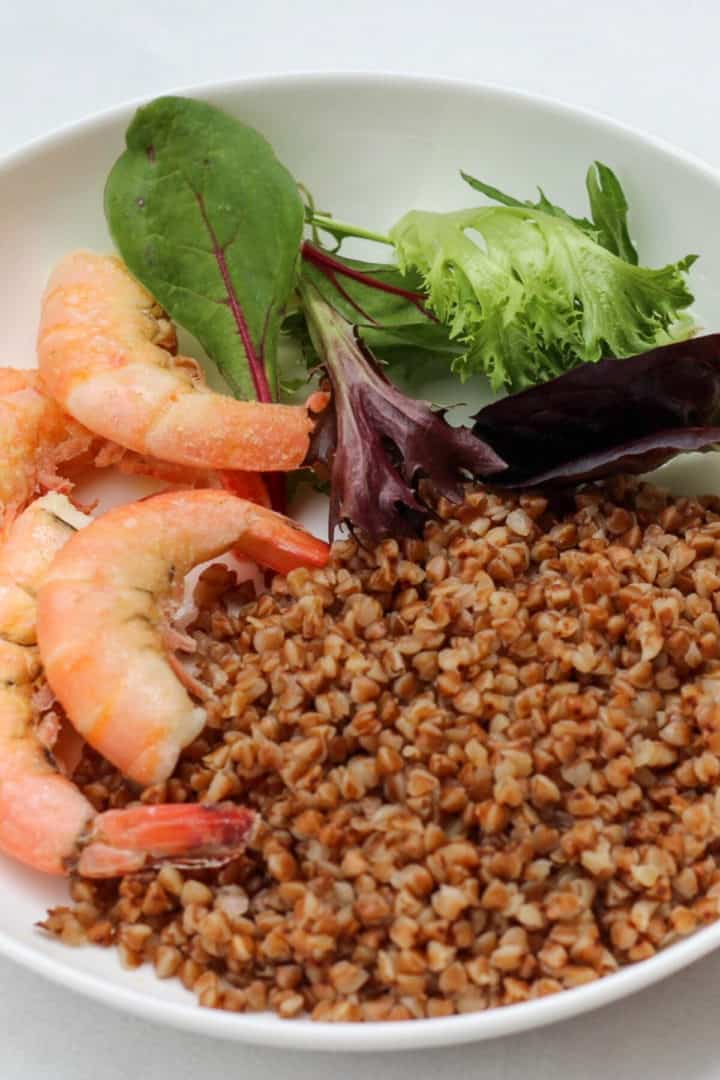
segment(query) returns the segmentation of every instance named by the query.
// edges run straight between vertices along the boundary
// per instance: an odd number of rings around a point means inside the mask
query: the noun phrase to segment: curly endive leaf
[[[657,270],[635,266],[604,248],[570,217],[519,204],[439,213],[410,211],[390,230],[402,271],[420,271],[431,310],[450,327],[450,337],[464,344],[464,352],[452,365],[462,377],[483,370],[496,388],[522,389],[560,374],[582,361],[596,361],[602,356],[630,356],[663,343],[677,333],[680,315],[694,300],[683,278],[695,256]]]

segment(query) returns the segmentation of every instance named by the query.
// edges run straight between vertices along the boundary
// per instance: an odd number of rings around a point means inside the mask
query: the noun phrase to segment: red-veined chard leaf
[[[303,204],[293,177],[276,157],[269,143],[256,131],[207,103],[179,97],[161,97],[138,110],[126,133],[127,148],[112,168],[105,191],[105,208],[111,234],[129,269],[152,293],[176,321],[195,335],[238,397],[268,401],[277,395],[277,340],[285,305],[294,286],[304,218]]]
[[[462,346],[451,340],[448,329],[427,309],[419,275],[414,272],[403,274],[396,265],[361,261],[331,253],[307,242],[303,246],[302,279],[312,284],[320,295],[349,322],[353,324],[361,339],[379,361],[389,363],[395,371],[402,371],[406,381],[416,383],[439,377],[446,372],[448,363],[462,352]]]

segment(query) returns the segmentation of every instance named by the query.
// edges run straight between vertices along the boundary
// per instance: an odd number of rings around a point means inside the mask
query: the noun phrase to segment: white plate
[[[281,158],[315,195],[317,205],[341,217],[384,230],[408,208],[449,209],[476,201],[457,175],[460,167],[524,198],[539,184],[568,210],[583,211],[583,178],[589,162],[597,158],[611,165],[621,176],[632,210],[632,230],[644,261],[656,265],[695,251],[703,257],[691,276],[699,311],[707,328],[720,327],[720,179],[710,168],[654,140],[602,118],[513,92],[434,79],[342,75],[259,79],[192,90],[256,126],[271,140]],[[48,907],[66,899],[65,883],[38,875],[0,857],[0,950],[13,959],[73,989],[128,1012],[208,1035],[267,1045],[330,1050],[380,1050],[456,1044],[517,1032],[579,1014],[644,988],[710,952],[720,944],[720,922],[643,962],[589,985],[530,1003],[457,1017],[389,1024],[333,1025],[203,1010],[175,981],[159,982],[149,970],[124,972],[112,950],[65,948],[32,927]],[[34,367],[34,341],[40,296],[50,265],[70,248],[86,246],[104,250],[110,245],[102,213],[102,185],[123,143],[123,134],[135,106],[126,106],[40,140],[6,160],[0,169],[3,242],[0,248],[0,320],[4,337],[3,363]],[[664,471],[682,489],[719,490],[716,459],[684,459]],[[476,401],[477,388],[465,388],[459,396]],[[442,397],[450,388],[433,388]]]

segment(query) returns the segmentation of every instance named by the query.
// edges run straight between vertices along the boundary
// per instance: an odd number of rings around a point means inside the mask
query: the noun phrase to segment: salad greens
[[[682,277],[693,257],[657,270],[638,267],[607,250],[567,216],[523,206],[499,206],[444,213],[410,211],[391,230],[401,268],[421,272],[430,307],[450,329],[450,337],[465,344],[464,354],[453,361],[453,370],[463,377],[478,371],[486,372],[495,391],[505,386],[517,390],[559,375],[581,360],[596,361],[603,355],[628,356],[667,341],[679,314],[693,299]]]
[[[194,334],[238,397],[268,401],[278,396],[277,343],[285,306],[294,286],[304,219],[303,205],[295,181],[260,134],[206,103],[178,97],[163,97],[138,110],[126,133],[127,148],[109,174],[105,195],[106,214],[112,237],[127,265],[177,322]]]
[[[592,218],[573,217],[541,191],[537,202],[520,200],[463,172],[462,176],[473,189],[500,204],[446,213],[410,211],[384,236],[340,222],[334,224],[327,215],[305,210],[314,228],[330,232],[339,241],[353,235],[394,246],[399,268],[405,276],[414,276],[430,316],[434,314],[447,335],[445,352],[452,370],[463,379],[476,372],[485,372],[494,388],[515,390],[547,380],[583,361],[597,361],[602,356],[627,356],[688,335],[693,327],[686,311],[694,299],[684,278],[697,256],[692,255],[660,269],[641,268],[627,225],[628,204],[618,179],[608,166],[595,161],[585,177]]]
[[[712,334],[670,344],[624,360],[608,358],[594,364],[583,364],[549,382],[490,403],[475,416],[474,432],[501,454],[509,468],[492,482],[505,486],[567,485],[620,472],[647,472],[682,452],[708,449],[720,441],[720,334]]]
[[[638,255],[629,235],[627,222],[628,204],[621,186],[615,174],[605,165],[596,161],[590,166],[586,175],[586,185],[591,211],[591,219],[574,217],[548,199],[543,190],[539,189],[540,199],[536,202],[522,201],[461,171],[462,178],[473,188],[492,200],[508,207],[528,208],[559,217],[576,226],[609,251],[634,265],[638,265]]]
[[[403,274],[394,264],[372,263],[338,257],[306,241],[303,246],[302,280],[311,283],[326,300],[349,321],[355,325],[363,343],[394,369],[404,368],[414,383],[441,374],[462,350],[462,346],[451,340],[448,330],[428,309],[419,276],[415,273]]]
[[[464,484],[470,476],[490,476],[505,469],[505,464],[494,451],[466,428],[451,427],[428,403],[407,397],[385,377],[351,324],[338,310],[328,304],[314,284],[304,283],[301,290],[310,332],[332,386],[334,409],[327,412],[314,434],[314,457],[329,470],[331,482],[330,528],[347,521],[357,530],[375,538],[417,534],[430,512],[420,490],[419,480],[428,480],[434,493],[455,501],[462,501]]]
[[[639,263],[638,253],[630,237],[627,224],[628,206],[624,193],[616,176],[608,167],[598,161],[589,168],[586,178],[586,183],[594,226],[597,233],[597,240],[605,248],[635,266]]]
[[[195,335],[237,396],[267,401],[301,385],[306,368],[277,350],[280,331],[302,344],[307,367],[321,369],[333,392],[332,403],[317,421],[309,463],[326,467],[331,479],[331,526],[343,521],[372,537],[418,532],[438,493],[459,501],[465,480],[484,476],[497,483],[533,482],[553,469],[563,482],[656,459],[716,439],[709,412],[693,425],[687,416],[665,426],[660,422],[669,392],[665,347],[693,331],[687,310],[693,299],[685,278],[695,255],[658,269],[641,267],[628,228],[628,204],[618,178],[606,165],[595,161],[585,177],[591,217],[574,217],[540,191],[537,201],[523,201],[463,172],[469,186],[496,204],[444,213],[409,210],[386,235],[319,212],[261,135],[205,102],[165,96],[138,110],[127,132],[127,147],[108,177],[105,202],[110,231],[125,262],[175,320]],[[442,411],[404,395],[387,377],[393,370],[417,381],[450,370],[461,378],[485,372],[495,390],[535,388],[497,403],[477,415],[474,431],[449,426]],[[584,426],[566,457],[544,453],[548,429],[532,428],[533,411],[567,421],[561,407],[579,387],[585,396],[580,415],[593,414],[596,400],[617,400],[632,363],[606,359],[588,376],[589,361],[647,353],[647,378],[638,380],[639,406],[619,420],[611,407],[587,446]],[[395,261],[358,261],[338,252],[351,236],[390,248]],[[691,341],[682,354],[685,367],[706,354]],[[331,250],[319,241],[323,234],[334,238]]]

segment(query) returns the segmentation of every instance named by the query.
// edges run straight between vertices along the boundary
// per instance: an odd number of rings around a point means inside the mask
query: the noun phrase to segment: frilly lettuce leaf
[[[596,361],[603,356],[625,357],[687,335],[691,322],[681,314],[694,301],[683,276],[696,259],[694,255],[659,269],[640,268],[609,250],[596,239],[597,225],[537,206],[520,204],[492,188],[494,198],[502,197],[508,205],[439,213],[411,210],[390,231],[402,272],[419,271],[431,310],[450,328],[450,337],[464,345],[464,352],[453,360],[453,369],[463,378],[480,370],[489,376],[493,388],[518,390],[561,374],[582,361]],[[619,246],[622,229],[613,242]],[[611,223],[618,227],[617,213]]]
[[[539,187],[539,201],[520,200],[462,171],[460,176],[473,188],[494,201],[510,207],[523,207],[542,211],[572,223],[605,248],[626,261],[637,266],[639,260],[637,251],[630,237],[627,222],[628,204],[619,180],[613,171],[602,162],[594,161],[586,173],[586,189],[588,194],[592,219],[573,217],[561,207],[553,203]]]

